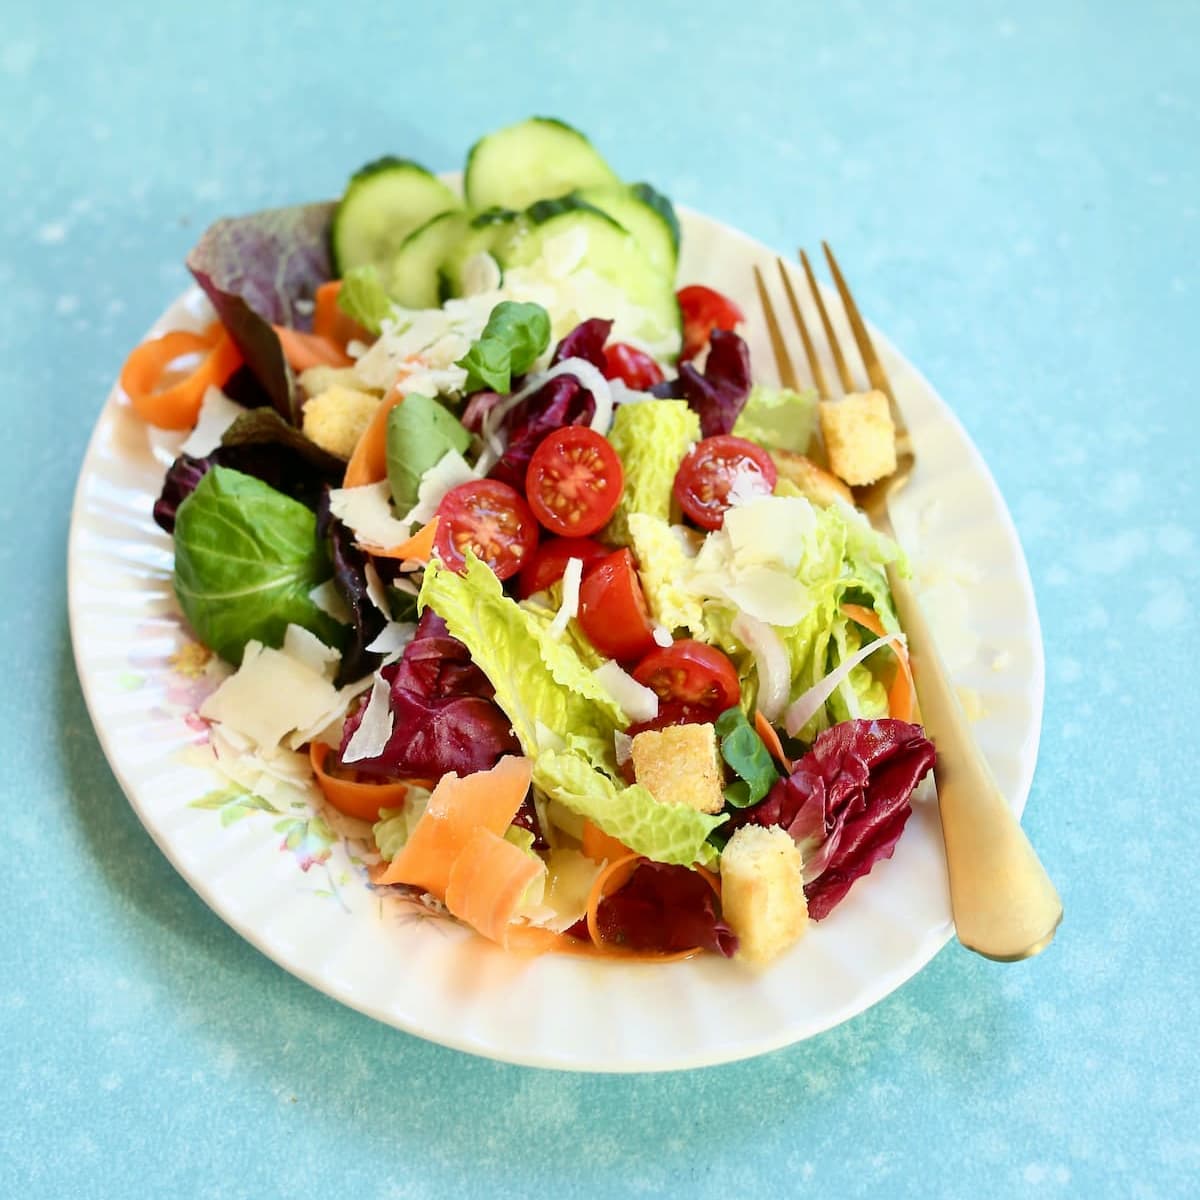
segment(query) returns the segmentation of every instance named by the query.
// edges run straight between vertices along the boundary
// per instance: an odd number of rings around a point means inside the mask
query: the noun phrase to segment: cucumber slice
[[[518,220],[518,213],[500,208],[493,208],[471,216],[466,231],[457,245],[451,249],[439,267],[443,293],[448,296],[462,296],[468,289],[463,274],[464,265],[481,252],[489,252],[499,261],[497,250],[512,234]]]
[[[414,231],[405,239],[389,265],[385,277],[389,294],[396,303],[411,309],[437,308],[442,302],[439,268],[467,231],[470,217],[460,210],[436,215]]]
[[[539,199],[558,197],[575,189],[619,185],[619,179],[582,133],[563,122],[550,118],[534,117],[490,134],[476,142],[468,154],[465,170],[464,189],[468,204],[479,209],[496,206],[522,210]]]
[[[534,204],[523,215],[519,231],[498,249],[503,266],[512,268],[528,266],[541,260],[551,240],[570,233],[582,233],[587,241],[580,264],[625,293],[630,303],[646,312],[645,320],[635,333],[650,345],[659,346],[673,341],[677,347],[681,321],[672,279],[652,264],[633,236],[609,215],[575,196]],[[618,313],[595,311],[586,315],[616,317]]]
[[[626,187],[581,189],[577,196],[611,216],[631,233],[645,252],[651,263],[673,280],[676,272],[680,238],[679,224],[670,200],[646,183],[638,183]]]
[[[424,168],[413,162],[389,156],[369,163],[353,175],[334,213],[331,229],[331,242],[334,270],[340,277],[355,267],[373,266],[385,275],[396,254],[409,234],[438,214],[460,208],[462,204],[452,190]]]

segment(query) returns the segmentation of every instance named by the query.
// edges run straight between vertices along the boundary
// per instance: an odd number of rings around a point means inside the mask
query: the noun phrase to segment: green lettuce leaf
[[[504,395],[511,391],[511,376],[525,373],[548,347],[551,335],[551,321],[545,309],[534,303],[503,301],[494,308],[480,337],[456,364],[469,372],[465,390],[469,392],[486,387]]]
[[[687,630],[690,636],[707,640],[702,600],[682,586],[690,571],[692,559],[685,547],[686,532],[668,524],[664,518],[652,514],[633,512],[627,518],[628,537],[639,567],[640,580],[651,614],[656,621],[672,632],[681,628]]]
[[[540,866],[545,866],[545,862],[541,856],[534,848],[535,837],[532,832],[520,826],[510,825],[505,832],[504,839],[520,849]],[[536,907],[544,901],[548,873],[544,870],[530,882],[522,896],[521,908]]]
[[[450,451],[465,452],[471,444],[471,436],[455,415],[435,400],[417,393],[405,397],[404,403],[392,407],[387,420],[386,455],[388,478],[394,504],[402,515],[417,503],[421,477]]]
[[[372,334],[379,335],[383,320],[391,314],[392,304],[375,268],[371,265],[352,268],[345,276],[337,297],[338,307]]]
[[[852,669],[849,675],[834,692],[826,704],[833,723],[854,719],[875,719],[887,716],[889,711],[887,691],[882,681],[875,676],[871,667],[884,661],[884,651],[879,651],[866,662]],[[838,616],[832,630],[829,670],[834,669],[863,645],[861,628],[843,616]]]
[[[712,831],[726,821],[726,816],[705,814],[685,806],[661,804],[644,786],[621,787],[595,768],[579,753],[549,751],[539,755],[533,767],[533,785],[572,811],[588,819],[634,851],[659,862],[688,866],[697,862],[708,867],[716,861],[716,849],[705,840]]]
[[[279,649],[288,624],[302,625],[331,646],[342,646],[347,629],[316,606],[309,594],[332,573],[322,542],[317,539],[315,513],[256,478],[228,468],[214,467],[205,474],[194,491],[181,503],[176,516],[174,588],[185,615],[200,640],[228,662],[239,664],[247,641],[254,640]]]
[[[621,460],[624,472],[624,489],[621,501],[602,537],[611,544],[629,544],[628,516],[639,512],[668,523],[671,517],[673,484],[679,465],[691,445],[700,439],[700,419],[684,400],[657,400],[623,404],[617,407],[608,437]]]
[[[420,788],[410,787],[405,797],[405,803],[398,809],[381,809],[379,819],[373,826],[372,833],[381,857],[387,861],[393,860],[407,842],[426,807],[430,793]]]
[[[786,389],[754,385],[733,429],[733,434],[753,441],[767,448],[802,453],[806,451],[815,431],[819,399],[814,389],[800,393]]]
[[[418,604],[422,610],[427,604],[446,621],[451,634],[467,645],[472,659],[496,688],[495,701],[509,718],[525,753],[536,759],[546,749],[561,749],[572,739],[585,748],[593,761],[609,764],[613,758],[613,732],[628,725],[623,713],[566,639],[558,640],[546,635],[544,623],[504,594],[499,580],[488,566],[469,553],[461,576],[433,561],[426,570]]]

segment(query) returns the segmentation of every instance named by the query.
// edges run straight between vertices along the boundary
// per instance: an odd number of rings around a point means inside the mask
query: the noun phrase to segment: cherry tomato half
[[[691,285],[680,290],[677,294],[683,325],[683,347],[679,361],[683,362],[695,357],[707,346],[713,329],[733,330],[738,323],[746,320],[741,310],[730,298],[710,288],[700,285]]]
[[[458,485],[446,493],[437,510],[438,521],[434,544],[437,555],[448,568],[457,572],[464,566],[466,551],[470,550],[503,580],[515,574],[536,548],[539,535],[537,522],[525,501],[515,489],[496,480],[484,479]]]
[[[614,343],[604,349],[605,366],[603,372],[607,379],[620,379],[632,390],[647,391],[654,385],[663,381],[664,375],[657,362],[649,355],[626,343]]]
[[[628,736],[633,737],[642,732],[649,731],[656,731],[672,726],[696,723],[700,724],[712,722],[717,713],[707,708],[701,708],[673,701],[660,702],[659,710],[656,716],[648,720],[631,725],[626,731]]]
[[[589,566],[611,553],[610,549],[589,538],[549,538],[541,543],[522,568],[518,584],[519,595],[524,599],[551,586],[562,578],[570,558],[582,559],[585,574]]]
[[[654,646],[653,631],[647,607],[632,556],[628,549],[621,549],[606,556],[585,571],[581,587],[579,620],[585,634],[601,654],[622,661],[639,658]]]
[[[685,514],[705,529],[713,530],[721,528],[725,513],[731,507],[729,496],[735,485],[743,496],[759,492],[770,495],[777,481],[777,469],[769,454],[753,442],[731,435],[718,435],[698,442],[682,461],[674,481],[674,494]]]
[[[606,438],[586,426],[565,426],[548,435],[534,452],[526,474],[526,492],[530,506],[539,521],[551,532],[567,536],[585,536],[596,532],[606,524],[620,501],[624,480],[620,459]]]
[[[736,670],[728,657],[717,648],[692,639],[675,641],[671,646],[650,651],[635,667],[633,675],[637,681],[655,692],[663,702],[707,711],[709,721],[740,702],[740,686]]]

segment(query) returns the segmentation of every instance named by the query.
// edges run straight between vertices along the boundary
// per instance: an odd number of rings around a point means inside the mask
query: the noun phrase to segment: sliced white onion
[[[656,693],[638,682],[614,661],[608,660],[593,672],[594,677],[610,694],[632,723],[638,723],[654,719],[658,715],[659,699]]]
[[[559,638],[566,629],[569,621],[578,615],[583,563],[582,559],[573,557],[567,562],[562,579],[563,591],[562,603],[547,630],[550,637]]]
[[[790,705],[784,715],[784,726],[790,736],[796,736],[855,667],[859,665],[876,650],[885,645],[904,643],[903,635],[892,633],[873,641],[862,647]]]
[[[357,729],[351,738],[341,759],[345,763],[378,757],[383,751],[392,733],[393,717],[390,706],[390,685],[377,673],[373,679],[371,693]]]
[[[623,767],[631,760],[633,738],[618,729],[614,734],[614,747],[617,765]]]
[[[739,612],[731,626],[732,632],[751,652],[755,659],[759,684],[757,706],[767,720],[774,722],[786,704],[791,687],[791,665],[789,656],[782,640],[771,626],[744,612]]]
[[[532,376],[521,389],[496,404],[482,419],[481,433],[486,445],[477,465],[481,474],[486,473],[504,452],[504,444],[498,434],[504,418],[513,408],[553,379],[563,375],[573,375],[594,397],[596,409],[590,428],[605,435],[611,425],[613,401],[609,382],[597,368],[584,359],[572,357],[563,360],[546,371]]]

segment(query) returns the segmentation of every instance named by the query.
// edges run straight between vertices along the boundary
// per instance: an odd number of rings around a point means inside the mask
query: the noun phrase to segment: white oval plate
[[[351,1007],[414,1034],[472,1053],[528,1065],[594,1071],[634,1071],[688,1068],[746,1058],[810,1037],[861,1012],[909,979],[949,940],[952,929],[936,804],[926,783],[893,859],[880,864],[788,954],[758,973],[713,956],[665,965],[607,963],[561,955],[532,959],[507,955],[466,931],[371,891],[355,852],[361,847],[336,835],[321,815],[318,795],[276,814],[211,795],[226,784],[199,761],[206,737],[195,711],[210,685],[196,672],[197,650],[171,593],[172,543],[150,520],[162,477],[180,440],[148,432],[114,388],[97,424],[79,477],[69,542],[69,612],[78,673],[98,736],[117,778],[146,828],[183,877],[230,926],[287,970]],[[1043,705],[1043,653],[1031,582],[1010,515],[981,457],[945,403],[898,351],[874,334],[918,449],[919,468],[897,506],[896,522],[946,639],[956,681],[981,713],[974,728],[1004,794],[1019,814],[1033,776]],[[728,227],[684,210],[680,281],[706,283],[736,297],[752,317],[749,339],[757,378],[774,377],[751,281],[751,263],[770,266],[774,253]],[[201,327],[210,313],[195,288],[172,304],[153,330]],[[969,633],[951,628],[955,594],[943,581],[956,573],[966,599]]]

